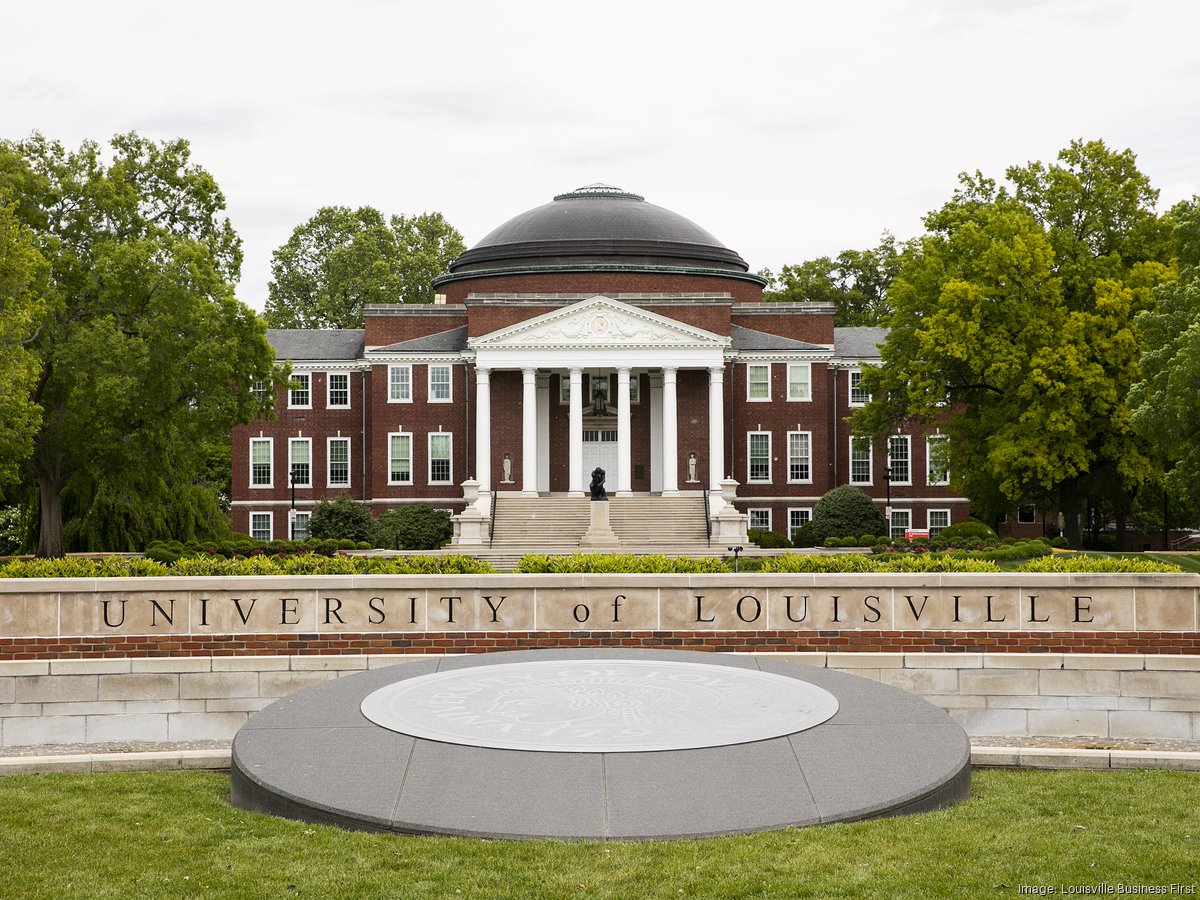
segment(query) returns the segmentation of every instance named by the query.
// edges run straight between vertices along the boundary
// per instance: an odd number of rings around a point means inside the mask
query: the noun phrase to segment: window
[[[309,527],[311,514],[307,512],[295,512],[292,525],[292,531],[291,540],[302,541],[308,540],[309,536]]]
[[[589,395],[594,405],[598,393],[602,395],[606,406],[609,402],[611,395],[611,389],[610,378],[608,375],[598,376],[589,376]],[[584,400],[586,406],[587,397],[585,396]]]
[[[1036,524],[1036,510],[1034,506],[1030,505],[1019,506],[1017,512],[1017,518],[1018,524]]]
[[[950,510],[946,509],[930,509],[927,513],[927,524],[930,538],[935,537],[944,529],[950,526]]]
[[[289,391],[289,408],[311,408],[311,373],[292,373]]]
[[[850,484],[864,484],[868,485],[872,483],[872,460],[873,448],[870,439],[856,436],[850,438]]]
[[[389,433],[389,484],[412,484],[412,441],[411,434],[405,433]]]
[[[412,398],[411,385],[411,365],[389,365],[388,370],[388,402],[411,402]]]
[[[788,432],[788,483],[806,483],[812,481],[811,468],[811,432]]]
[[[849,402],[851,406],[861,406],[871,402],[871,395],[867,392],[861,389],[860,384],[862,375],[861,371],[851,371],[849,374],[850,393]]]
[[[790,541],[794,544],[797,539],[797,535],[800,529],[812,519],[812,508],[788,508],[788,536]]]
[[[263,381],[255,381],[251,387],[251,393],[256,401],[260,402],[265,400],[267,396],[267,383]]]
[[[747,400],[761,402],[770,400],[770,364],[747,365]]]
[[[451,457],[451,433],[429,433],[429,484],[452,484]]]
[[[788,401],[811,401],[811,363],[806,363],[788,364]]]
[[[349,373],[327,373],[327,408],[350,408]]]
[[[907,435],[891,435],[888,440],[888,464],[891,483],[902,485],[911,484],[911,438]]]
[[[452,398],[451,379],[451,367],[447,365],[430,365],[428,370],[429,374],[429,387],[428,402],[450,402]]]
[[[640,375],[636,373],[631,373],[629,385],[629,400],[630,404],[640,404]]]
[[[289,439],[289,470],[290,484],[295,487],[311,487],[311,439],[303,438]]]
[[[767,432],[751,432],[747,434],[748,444],[748,482],[755,483],[771,483],[771,434]]]
[[[559,375],[559,403],[567,406],[570,402],[570,393],[571,383],[569,374]]]
[[[250,439],[250,487],[272,487],[273,481],[272,461],[273,453],[273,439],[269,438]]]
[[[263,541],[270,541],[273,539],[272,534],[272,514],[269,512],[250,512],[250,537],[256,540]]]
[[[949,480],[946,455],[948,451],[948,438],[943,435],[929,437],[926,442],[927,466],[927,485],[947,485]]]
[[[328,455],[327,487],[350,487],[350,438],[332,437],[327,439]]]
[[[748,528],[767,531],[771,530],[771,508],[752,508],[748,510]]]
[[[891,540],[896,540],[905,536],[905,532],[911,528],[911,510],[905,509],[892,509],[889,531]]]

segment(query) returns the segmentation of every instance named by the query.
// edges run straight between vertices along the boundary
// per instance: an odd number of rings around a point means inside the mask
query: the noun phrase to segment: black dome
[[[666,209],[644,201],[643,197],[607,185],[593,184],[555,197],[553,201],[518,215],[493,230],[451,264],[449,278],[484,271],[526,271],[530,269],[565,268],[676,269],[746,273],[749,268],[743,259],[694,222]]]

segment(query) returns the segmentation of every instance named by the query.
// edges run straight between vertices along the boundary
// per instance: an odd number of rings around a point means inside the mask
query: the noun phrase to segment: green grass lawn
[[[864,897],[1017,896],[1020,885],[1194,885],[1200,877],[1200,774],[1164,772],[1059,772],[987,770],[975,773],[973,799],[950,810],[916,816],[732,838],[656,843],[511,842],[356,834],[238,811],[228,806],[229,778],[223,774],[170,772],[100,775],[19,776],[0,779],[0,896],[7,898],[92,897]]]

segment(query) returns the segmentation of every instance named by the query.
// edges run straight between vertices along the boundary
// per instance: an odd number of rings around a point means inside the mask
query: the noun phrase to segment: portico
[[[631,405],[642,397],[630,388],[645,372],[649,388],[650,480],[654,492],[668,496],[680,493],[679,386],[681,372],[703,371],[707,379],[707,446],[700,449],[707,462],[707,487],[716,494],[724,475],[724,365],[729,339],[599,294],[575,304],[468,341],[468,349],[474,352],[476,420],[475,456],[481,503],[498,486],[493,483],[492,375],[500,370],[521,372],[521,421],[520,474],[514,480],[523,495],[535,496],[549,492],[550,376],[556,374],[567,405],[567,494],[582,496],[590,477],[585,464],[585,414],[589,433],[616,433],[616,472],[608,472],[607,488],[618,495],[632,492],[633,440]],[[699,477],[688,487],[697,491],[705,486]],[[597,404],[597,385],[603,385],[604,402]],[[608,388],[610,373],[615,376],[615,391]],[[590,396],[585,396],[584,377],[588,378]]]

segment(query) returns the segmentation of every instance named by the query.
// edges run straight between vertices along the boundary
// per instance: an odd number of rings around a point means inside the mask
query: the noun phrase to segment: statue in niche
[[[698,458],[696,452],[690,452],[687,459],[687,477],[686,479],[688,483],[698,483],[697,473],[698,467]]]
[[[508,484],[513,483],[512,474],[512,461],[511,454],[507,452],[503,455],[501,466],[502,466],[502,479],[501,483]]]
[[[591,496],[591,501],[604,501],[608,500],[605,489],[605,480],[606,474],[604,469],[598,467],[593,470],[590,486]]]

